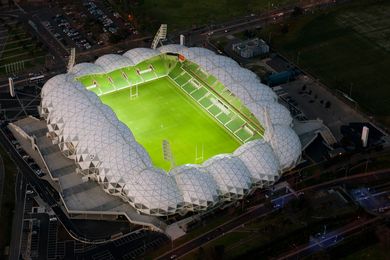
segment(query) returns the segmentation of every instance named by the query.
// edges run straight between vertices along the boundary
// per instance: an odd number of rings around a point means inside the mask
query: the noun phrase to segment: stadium
[[[133,207],[138,213],[155,216],[166,216],[207,210],[227,201],[240,200],[255,189],[272,185],[283,172],[295,166],[300,160],[301,146],[298,136],[292,129],[292,118],[288,110],[277,102],[277,96],[269,87],[262,84],[257,76],[231,59],[214,53],[208,49],[171,44],[155,49],[140,48],[132,49],[122,55],[110,54],[102,56],[93,63],[81,63],[76,65],[65,74],[57,75],[46,82],[41,93],[41,114],[46,121],[49,137],[60,149],[65,156],[75,161],[79,175],[97,182],[107,193],[119,197]]]

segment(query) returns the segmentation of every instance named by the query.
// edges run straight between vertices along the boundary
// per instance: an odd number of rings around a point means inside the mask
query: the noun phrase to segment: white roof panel
[[[279,177],[279,173],[294,166],[300,158],[301,148],[299,139],[290,126],[292,120],[288,110],[277,103],[275,94],[268,87],[261,84],[255,74],[239,67],[237,63],[227,57],[216,55],[211,51],[203,48],[189,48],[178,45],[167,45],[155,50],[144,48],[136,48],[127,52],[122,56],[114,54],[101,56],[95,64],[83,63],[74,66],[69,73],[56,76],[47,81],[41,92],[41,101],[42,113],[47,122],[49,131],[65,155],[74,160],[83,172],[93,177],[107,193],[121,197],[140,212],[151,215],[164,216],[180,212],[205,210],[215,205],[220,201],[240,199],[250,191],[254,184],[258,187],[271,184]],[[151,160],[147,152],[135,139],[130,129],[120,121],[112,110],[101,102],[99,98],[73,78],[80,76],[108,72],[126,66],[131,66],[165,52],[180,53],[200,66],[218,79],[228,89],[245,103],[264,126],[271,125],[266,131],[264,140],[256,140],[244,144],[232,154],[215,156],[200,165],[186,165],[175,168],[169,173],[153,167]],[[265,110],[268,114],[269,120],[264,119]]]

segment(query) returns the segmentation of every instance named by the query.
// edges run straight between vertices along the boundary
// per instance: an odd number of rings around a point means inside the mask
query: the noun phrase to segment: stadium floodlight
[[[67,69],[67,72],[69,72],[73,67],[75,63],[75,48],[72,48],[71,51],[69,58]]]
[[[161,42],[161,41],[166,39],[167,31],[167,24],[161,24],[161,25],[155,36],[151,46],[152,49],[156,49],[159,42],[160,44]]]
[[[12,77],[10,77],[8,78],[9,82],[9,89],[11,97],[15,97],[14,86],[14,82]]]

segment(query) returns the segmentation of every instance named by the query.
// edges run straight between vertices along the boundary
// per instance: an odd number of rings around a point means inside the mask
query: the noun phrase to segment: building
[[[42,120],[29,118],[26,122],[15,123],[12,127],[14,132],[22,133],[27,142],[25,149],[33,149],[46,172],[58,189],[65,207],[70,215],[124,215],[133,223],[154,227],[163,231],[162,217],[190,212],[205,212],[223,203],[243,198],[257,188],[272,185],[284,171],[291,169],[299,162],[301,154],[301,142],[292,128],[292,119],[288,110],[278,103],[276,94],[267,86],[263,85],[254,73],[241,67],[233,60],[202,48],[189,48],[179,45],[167,45],[157,49],[135,48],[121,55],[111,54],[102,56],[93,63],[82,63],[75,66],[67,73],[58,75],[47,81],[42,90],[41,111]],[[230,128],[232,138],[243,140],[235,150],[207,158],[198,164],[186,163],[167,170],[156,166],[151,159],[151,152],[133,137],[135,132],[120,121],[113,109],[101,101],[102,91],[109,93],[125,90],[127,98],[131,99],[128,90],[137,85],[136,81],[152,83],[166,76],[176,83],[176,88],[198,103],[199,108],[210,114],[221,127]],[[239,102],[240,117],[251,116],[261,123],[261,134],[252,139],[249,133],[256,131],[248,122],[230,124],[238,118],[229,102]]]
[[[256,56],[263,55],[269,53],[269,47],[266,43],[266,42],[261,39],[257,38],[256,38],[244,41],[232,45],[233,50],[239,55],[244,58],[251,58]]]

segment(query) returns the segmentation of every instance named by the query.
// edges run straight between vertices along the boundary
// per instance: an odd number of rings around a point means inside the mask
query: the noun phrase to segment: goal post
[[[131,85],[129,89],[129,96],[131,100],[137,98],[138,96],[138,84],[134,85]]]
[[[199,147],[198,148],[198,144],[196,144],[195,155],[195,163],[198,162],[202,162],[204,159],[204,144],[203,144]]]

